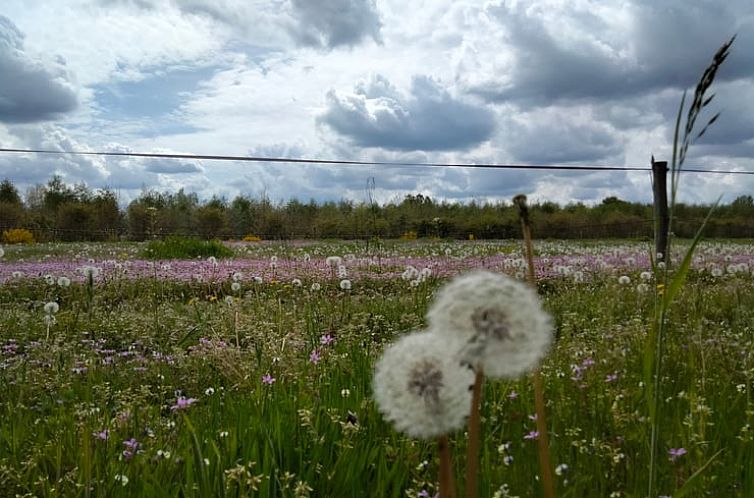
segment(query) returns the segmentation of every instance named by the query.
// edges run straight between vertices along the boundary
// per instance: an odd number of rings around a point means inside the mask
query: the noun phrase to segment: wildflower
[[[264,281],[263,280],[261,277],[257,276],[256,276],[252,279],[254,279],[255,283],[260,284]]]
[[[320,338],[320,344],[323,345],[330,345],[333,341],[334,343],[334,338],[329,334],[325,334],[327,335],[322,335]]]
[[[352,286],[351,281],[347,279],[344,279],[340,281],[340,288],[343,290],[350,290]]]
[[[129,480],[127,476],[122,474],[117,474],[113,477],[115,481],[120,483],[122,486],[126,486],[128,484]]]
[[[101,270],[97,267],[91,266],[85,266],[80,268],[79,267],[80,272],[84,275],[85,278],[94,280],[93,279],[97,278]]]
[[[511,391],[507,396],[508,398],[512,400],[517,398],[520,395],[515,391]]]
[[[616,379],[617,381],[618,376],[617,374],[608,374],[605,379],[605,382],[607,383],[614,382]]]
[[[618,282],[618,283],[622,285],[626,285],[631,283],[631,279],[627,275],[623,275],[619,277]]]
[[[243,274],[240,272],[235,272],[232,274],[232,278],[233,282],[238,282],[243,278]]]
[[[341,397],[346,398],[350,396],[350,390],[346,388],[345,388],[341,390]]]
[[[678,448],[672,448],[668,450],[669,457],[672,462],[674,462],[679,458],[687,453],[686,449],[682,447]]]
[[[539,432],[535,430],[531,431],[527,434],[524,437],[525,440],[534,440],[538,439],[539,435]]]
[[[559,476],[561,476],[567,472],[569,468],[567,464],[562,463],[558,465],[557,465],[555,469],[555,474]]]
[[[640,279],[644,281],[648,281],[652,279],[652,273],[647,271],[644,271],[640,273]]]
[[[55,277],[49,274],[44,275],[44,279],[47,285],[54,285],[55,283]]]
[[[182,396],[177,398],[175,405],[171,406],[171,411],[185,410],[198,400],[194,398],[186,398]]]
[[[231,289],[233,292],[237,292],[241,290],[241,285],[239,282],[235,281],[231,284]]]
[[[347,277],[348,274],[347,269],[344,265],[340,265],[339,267],[338,265],[338,276],[339,278],[343,278]]]
[[[649,287],[648,285],[644,283],[641,283],[636,286],[636,290],[641,293],[645,293],[649,291]]]
[[[44,306],[44,313],[48,315],[52,315],[57,313],[59,310],[59,306],[57,302],[53,301],[49,302],[47,302]]]
[[[268,373],[262,377],[262,382],[267,385],[271,385],[275,382],[277,380]]]
[[[462,342],[462,359],[476,368],[481,367],[488,376],[495,378],[507,377],[513,378],[533,368],[546,353],[552,338],[552,325],[550,316],[543,310],[536,292],[528,285],[501,274],[484,271],[475,271],[456,278],[441,289],[427,314],[429,325],[444,339],[456,337]]]
[[[294,278],[292,281],[292,285],[296,287],[301,287],[302,285],[302,281],[299,279],[298,278]]]
[[[325,261],[326,265],[334,269],[335,268],[339,267],[342,263],[342,259],[338,256],[328,256]]]
[[[234,298],[231,296],[226,296],[224,299],[225,303],[229,306],[232,306],[234,303]]]
[[[126,447],[126,449],[122,451],[123,456],[126,460],[130,460],[134,455],[137,451],[140,445],[136,439],[132,438],[123,442]]]
[[[57,285],[60,287],[65,288],[70,286],[71,282],[69,278],[64,276],[62,276],[57,279]]]
[[[456,352],[460,349],[457,341],[445,339],[432,332],[423,331],[404,336],[386,350],[376,365],[373,383],[375,400],[382,415],[398,429],[412,437],[428,439],[451,432],[461,426],[470,412],[471,394],[469,387],[474,383],[474,375],[471,369],[461,367],[461,359]]]
[[[107,441],[109,438],[109,429],[105,429],[101,431],[96,431],[91,434],[96,438],[94,439],[97,439],[103,441]]]
[[[313,284],[312,282],[311,288],[310,286],[311,291],[316,292],[320,290],[321,289],[321,285],[319,283],[315,282]]]
[[[215,393],[215,389],[212,387],[208,387],[205,391],[205,395],[209,396]]]
[[[314,349],[311,353],[309,357],[309,361],[315,365],[320,361],[321,357],[321,356],[318,350]]]
[[[13,271],[12,273],[12,277],[15,279],[19,279],[23,277],[23,272],[19,271]]]

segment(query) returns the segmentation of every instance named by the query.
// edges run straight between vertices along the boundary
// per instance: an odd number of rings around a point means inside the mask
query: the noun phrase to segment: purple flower
[[[311,352],[309,359],[310,362],[316,365],[319,361],[320,361],[321,357],[320,353],[316,349]]]
[[[679,458],[687,453],[686,449],[682,447],[678,448],[671,448],[668,452],[671,461],[675,461]]]
[[[103,441],[107,441],[109,437],[109,432],[108,428],[98,432],[96,431],[91,434],[97,439]]]
[[[171,407],[171,410],[174,411],[187,409],[187,408],[198,400],[194,398],[186,398],[181,396],[176,399],[176,404]]]
[[[262,382],[267,385],[271,385],[277,380],[268,373],[262,377]]]
[[[617,374],[610,374],[606,376],[605,381],[607,383],[614,382],[616,379],[617,381],[618,376]]]
[[[515,391],[516,390],[512,391],[507,395],[508,398],[512,400],[517,398],[520,395]]]
[[[133,457],[140,445],[136,439],[132,438],[123,442],[126,448],[122,453],[123,457],[127,460],[129,460]]]
[[[325,334],[327,335],[322,335],[320,338],[320,344],[325,346],[330,344],[334,342],[334,338],[329,334]]]
[[[527,434],[524,437],[525,440],[534,440],[538,439],[539,435],[539,432],[535,430],[531,431]]]
[[[137,450],[140,445],[140,444],[135,438],[131,438],[131,439],[124,441],[123,444],[130,450]]]

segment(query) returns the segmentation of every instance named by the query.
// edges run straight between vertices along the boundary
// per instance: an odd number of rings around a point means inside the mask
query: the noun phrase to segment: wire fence
[[[119,157],[220,161],[264,163],[346,166],[424,167],[447,168],[468,168],[491,169],[579,171],[585,172],[606,171],[618,172],[623,171],[636,171],[651,172],[652,168],[635,166],[533,164],[471,163],[404,162],[400,161],[368,161],[276,157],[260,156],[208,155],[169,153],[119,152],[97,151],[67,151],[40,149],[30,149],[0,148],[0,153],[13,154],[30,154]],[[754,175],[754,171],[736,170],[722,170],[699,168],[683,168],[680,172],[687,173],[744,175]]]

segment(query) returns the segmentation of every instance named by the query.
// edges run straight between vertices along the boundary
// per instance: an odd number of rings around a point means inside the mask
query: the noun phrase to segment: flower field
[[[230,259],[147,260],[139,243],[6,245],[0,263],[0,496],[76,497],[173,496],[198,497],[435,497],[438,462],[435,444],[402,436],[381,417],[372,396],[373,367],[385,348],[402,335],[425,326],[427,309],[440,286],[452,277],[478,267],[524,280],[526,264],[518,241],[472,242],[421,241],[368,244],[361,242],[232,243]],[[550,447],[558,497],[642,497],[646,495],[651,431],[643,361],[659,288],[651,268],[649,243],[540,241],[535,244],[538,291],[555,324],[555,340],[541,368],[548,419]],[[687,282],[669,313],[661,396],[659,486],[662,496],[752,497],[754,486],[754,244],[711,241],[698,246]],[[483,497],[541,497],[533,387],[529,375],[516,380],[488,381],[484,385],[479,489]],[[450,435],[453,463],[462,488],[466,441],[463,429]],[[681,242],[671,260],[676,264],[685,248]]]

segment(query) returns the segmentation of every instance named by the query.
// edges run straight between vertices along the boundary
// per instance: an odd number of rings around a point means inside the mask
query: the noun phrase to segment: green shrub
[[[175,237],[169,237],[163,240],[154,240],[149,242],[142,253],[142,257],[149,259],[188,259],[202,257],[204,258],[212,256],[218,258],[233,256],[233,251],[217,240],[206,241],[193,238]]]

